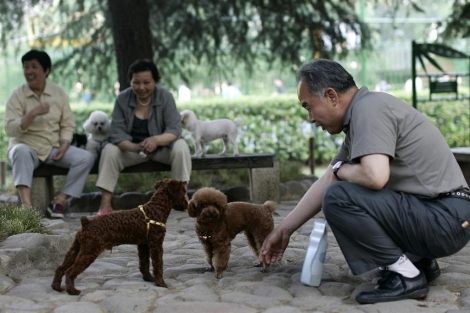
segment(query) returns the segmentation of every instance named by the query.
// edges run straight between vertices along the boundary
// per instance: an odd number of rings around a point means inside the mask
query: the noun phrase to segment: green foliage
[[[280,181],[283,182],[299,180],[301,180],[305,178],[305,174],[303,172],[306,166],[306,162],[292,161],[289,161],[285,162],[280,162]]]
[[[419,103],[421,109],[427,116],[439,129],[444,136],[450,147],[466,146],[470,146],[469,108],[467,100],[453,103],[451,107],[446,103]]]
[[[194,110],[200,120],[241,117],[244,121],[238,140],[241,153],[275,153],[276,159],[280,162],[281,182],[303,178],[302,170],[306,165],[309,158],[309,138],[313,135],[315,139],[315,160],[317,164],[326,164],[334,157],[344,138],[343,134],[332,136],[318,128],[313,128],[307,120],[307,112],[303,109],[294,95],[286,95],[274,97],[242,97],[238,99],[228,100],[218,98],[195,100],[177,106],[179,110],[189,109]],[[444,102],[419,103],[419,108],[440,130],[446,139],[450,147],[465,146],[470,146],[468,101]],[[246,185],[249,181],[248,170],[244,169],[231,170],[193,171],[189,188],[197,188],[203,186],[215,186],[224,187],[240,185]],[[170,177],[170,173],[135,173],[120,175],[116,190],[118,194],[129,191],[145,192],[151,189],[156,180],[166,177]],[[93,110],[102,110],[111,115],[112,107],[111,103],[94,103],[91,107],[83,104],[72,104],[77,123],[77,132],[83,132],[82,124]],[[97,191],[95,184],[97,175],[90,176],[83,192],[92,192]],[[209,144],[208,153],[219,153],[223,146],[218,140]],[[0,159],[5,160],[5,156],[8,139],[4,136],[0,142],[0,150],[3,154]],[[193,153],[194,146],[188,132],[184,130],[183,134]],[[64,177],[54,177],[54,185],[59,188],[64,182]],[[409,95],[403,94],[396,94],[403,100],[410,103]],[[3,112],[0,108],[0,119],[3,119]]]
[[[248,74],[253,71],[258,60],[262,59],[273,65],[279,60],[287,68],[296,67],[306,60],[321,56],[346,55],[348,51],[367,46],[370,36],[369,29],[356,12],[354,1],[329,0],[319,1],[293,0],[289,1],[203,0],[185,0],[136,1],[112,0],[104,1],[90,0],[68,1],[32,0],[26,5],[24,1],[4,0],[0,3],[0,41],[3,47],[20,45],[18,38],[29,36],[29,46],[48,50],[58,61],[53,65],[67,86],[79,82],[96,91],[105,92],[115,80],[124,85],[128,66],[137,58],[151,58],[157,61],[168,85],[174,88],[180,79],[187,81],[199,81],[198,68],[204,68],[204,76],[209,76],[213,82],[231,78],[234,70],[243,67]],[[351,45],[350,35],[355,34],[362,39]],[[118,67],[119,79],[111,73]],[[142,32],[144,23],[151,32]],[[132,10],[127,9],[136,3]]]
[[[204,104],[194,103],[186,105],[180,109],[190,109],[195,112],[199,120],[206,120],[222,118],[234,119],[236,117],[241,117],[244,123],[239,136],[240,151],[244,153],[275,153],[278,160],[304,160],[308,159],[307,139],[310,128],[306,118],[306,112],[301,106],[296,98],[291,96],[265,98],[249,97],[228,101],[221,99],[215,99]],[[208,153],[219,153],[222,148],[220,141],[209,143]],[[193,149],[194,148],[188,132],[183,133]]]
[[[46,227],[41,223],[42,215],[39,211],[32,209],[24,209],[13,204],[0,203],[0,241],[2,241],[6,238],[13,235],[17,234],[26,233],[40,233],[44,234],[47,233]]]
[[[464,38],[468,38],[470,33],[470,25],[469,21],[470,17],[470,3],[467,1],[454,0],[452,8],[452,12],[447,20],[447,26],[442,36],[446,39]]]
[[[180,109],[190,109],[194,111],[200,120],[207,120],[219,118],[231,118],[240,117],[245,121],[239,136],[240,151],[244,153],[275,153],[278,160],[283,163],[290,161],[296,161],[305,162],[309,159],[308,140],[312,135],[316,137],[320,154],[319,162],[324,162],[325,158],[331,158],[334,154],[331,147],[335,147],[334,137],[318,129],[313,129],[307,118],[307,113],[302,107],[296,97],[291,95],[275,97],[247,97],[229,101],[221,99],[215,99],[210,102],[191,103]],[[217,141],[209,145],[209,153],[218,153],[222,148],[221,143]],[[190,149],[194,148],[188,132],[185,131],[185,137],[190,144]]]
[[[317,164],[328,163],[336,153],[344,138],[343,134],[332,136],[321,129],[313,127],[307,120],[307,113],[293,94],[274,97],[243,97],[231,100],[217,98],[196,100],[177,105],[179,110],[192,109],[200,120],[208,120],[220,118],[230,118],[241,117],[244,122],[238,138],[240,153],[274,153],[282,165],[292,161],[305,162],[309,159],[309,150],[308,141],[312,134],[315,138],[315,160]],[[443,102],[419,103],[418,109],[426,115],[440,130],[446,139],[450,147],[465,146],[470,145],[468,129],[470,129],[468,101],[446,101]],[[83,133],[82,124],[93,110],[103,110],[111,116],[112,105],[108,103],[97,103],[90,107],[82,104],[72,106],[77,121],[77,132]],[[209,154],[218,154],[222,149],[222,143],[217,140],[207,145]],[[8,144],[8,139],[5,135],[0,141],[0,159],[5,160],[6,148]],[[194,147],[188,131],[184,130],[183,134],[193,154]],[[410,104],[409,96],[397,95],[404,100]],[[3,113],[0,109],[0,119],[3,119]]]

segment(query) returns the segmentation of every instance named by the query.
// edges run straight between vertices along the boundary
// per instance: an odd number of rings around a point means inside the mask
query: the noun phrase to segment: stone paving
[[[83,273],[76,279],[76,287],[82,291],[81,295],[73,296],[55,291],[50,287],[55,267],[61,262],[79,225],[80,216],[88,213],[71,213],[63,220],[44,220],[50,230],[50,235],[24,234],[10,237],[0,245],[0,313],[18,312],[91,313],[106,312],[213,313],[217,312],[236,313],[359,312],[470,312],[470,267],[469,263],[470,245],[454,256],[438,260],[443,272],[432,284],[427,298],[422,301],[411,300],[369,305],[360,305],[353,300],[357,292],[366,288],[373,288],[373,272],[358,278],[352,276],[332,233],[328,233],[329,243],[321,286],[317,288],[306,286],[300,282],[300,275],[313,220],[307,223],[293,235],[283,261],[272,265],[269,273],[262,273],[259,268],[252,266],[256,261],[242,234],[238,235],[233,242],[232,252],[228,268],[221,279],[216,279],[214,273],[206,271],[205,257],[194,231],[194,220],[184,212],[172,211],[167,223],[167,231],[164,243],[164,278],[169,288],[162,288],[142,280],[138,267],[136,246],[124,245],[105,252]],[[276,211],[275,226],[294,208],[297,201],[281,201]]]

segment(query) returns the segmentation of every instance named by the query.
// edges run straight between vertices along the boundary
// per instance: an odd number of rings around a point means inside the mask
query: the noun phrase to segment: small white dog
[[[87,141],[85,149],[91,152],[95,155],[95,158],[99,156],[101,152],[104,147],[108,142],[108,131],[111,125],[111,121],[108,117],[106,113],[102,111],[95,111],[90,114],[88,119],[84,122],[83,127],[87,135]]]
[[[233,121],[228,119],[219,119],[208,121],[202,121],[198,120],[194,112],[190,110],[185,110],[180,113],[181,117],[182,127],[190,132],[193,141],[195,146],[195,157],[205,157],[205,152],[204,145],[216,139],[222,139],[223,145],[223,149],[218,155],[225,155],[227,151],[229,141],[233,146],[234,155],[239,155],[238,145],[236,140],[238,135],[238,128],[243,125],[243,120],[240,118],[235,118]]]

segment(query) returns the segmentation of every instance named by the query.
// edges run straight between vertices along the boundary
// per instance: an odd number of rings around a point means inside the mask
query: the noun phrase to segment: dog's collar
[[[164,223],[155,221],[154,220],[150,220],[147,216],[142,205],[139,205],[138,207],[143,214],[145,219],[145,221],[147,224],[147,237],[149,232],[150,226],[150,224],[152,224],[160,226],[163,228],[167,227],[166,226]]]
[[[213,231],[211,230],[210,232],[206,234],[207,233],[200,233],[198,234],[198,238],[201,240],[211,240],[212,238]]]

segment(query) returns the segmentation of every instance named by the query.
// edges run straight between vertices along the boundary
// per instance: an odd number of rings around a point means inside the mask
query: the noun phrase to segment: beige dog
[[[218,155],[225,155],[227,152],[229,143],[233,144],[234,155],[239,155],[238,145],[237,144],[238,128],[243,125],[243,121],[240,117],[233,120],[225,119],[218,119],[210,121],[202,121],[198,120],[194,112],[190,110],[185,110],[180,113],[181,119],[182,127],[190,132],[195,148],[195,157],[205,157],[205,144],[217,139],[221,138],[224,146],[223,149]]]
[[[196,217],[195,229],[206,255],[206,260],[210,266],[209,270],[216,272],[216,277],[221,278],[223,272],[227,267],[231,251],[231,242],[237,234],[243,231],[254,254],[258,258],[259,252],[264,240],[274,227],[272,214],[275,210],[276,204],[274,201],[267,201],[262,205],[243,202],[235,202],[227,203],[227,197],[221,192],[213,188],[202,188],[195,192],[188,206],[188,214],[192,217]],[[269,265],[265,263],[263,271],[267,272]]]

